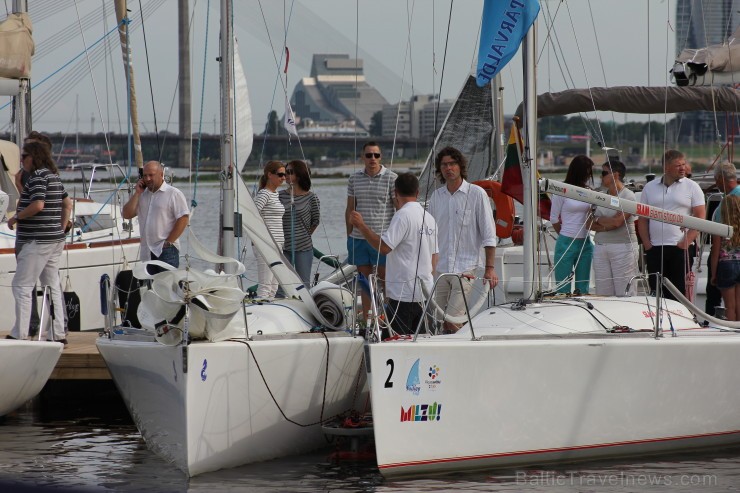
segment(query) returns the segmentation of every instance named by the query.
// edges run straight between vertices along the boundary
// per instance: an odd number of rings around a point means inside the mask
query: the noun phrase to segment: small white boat
[[[63,351],[63,344],[57,342],[35,341],[26,341],[6,339],[0,339],[0,369],[4,376],[0,381],[0,416],[6,415],[37,395],[46,383]]]

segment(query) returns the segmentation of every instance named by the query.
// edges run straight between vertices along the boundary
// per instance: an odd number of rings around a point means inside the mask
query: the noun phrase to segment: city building
[[[454,102],[453,100],[445,100],[440,102],[435,95],[415,95],[410,100],[391,105],[387,105],[383,107],[382,133],[384,137],[411,138],[433,138],[439,130]],[[435,124],[435,113],[437,117]]]
[[[389,103],[374,87],[367,83],[363,70],[363,60],[354,59],[345,54],[316,54],[313,56],[310,76],[302,78],[295,87],[290,100],[299,130],[302,120],[310,119],[314,125],[329,129],[333,127],[346,129],[350,123],[365,131],[369,131],[373,115]]]

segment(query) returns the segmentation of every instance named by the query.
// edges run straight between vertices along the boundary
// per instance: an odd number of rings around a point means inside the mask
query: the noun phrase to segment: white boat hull
[[[46,383],[54,368],[63,350],[63,344],[55,342],[35,341],[23,341],[3,339],[0,343],[0,362],[3,376],[0,380],[0,417],[13,411],[38,394]]]
[[[639,299],[593,301],[594,309],[570,306],[556,308],[560,314],[532,304],[523,311],[512,311],[499,307],[474,319],[475,335],[483,340],[470,341],[470,333],[420,339],[416,342],[383,343],[370,346],[370,379],[378,467],[385,477],[651,453],[740,442],[740,395],[737,391],[737,375],[740,370],[740,338],[739,334],[699,328],[675,311],[671,318],[680,336],[656,339],[649,333],[617,334],[595,334],[595,325],[620,313],[625,324],[639,330],[650,324],[650,313],[628,308]]]
[[[191,476],[207,472],[309,451],[326,444],[318,422],[366,403],[358,397],[364,380],[363,340],[341,333],[323,335],[316,333],[278,336],[252,341],[196,342],[186,346],[168,347],[155,342],[130,342],[100,337],[97,345],[138,428],[152,450]],[[287,418],[305,426],[294,425],[281,415],[281,409]]]

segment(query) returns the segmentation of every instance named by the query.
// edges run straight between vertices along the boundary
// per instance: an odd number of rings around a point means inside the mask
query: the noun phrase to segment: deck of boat
[[[49,380],[110,380],[111,377],[106,365],[95,344],[98,335],[98,331],[88,331],[84,332],[70,332],[67,337],[68,342]],[[5,338],[10,330],[2,330],[0,334],[0,338]]]

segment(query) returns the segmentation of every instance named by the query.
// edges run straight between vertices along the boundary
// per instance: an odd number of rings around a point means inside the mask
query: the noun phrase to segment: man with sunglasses
[[[350,176],[347,191],[347,203],[345,213],[345,219],[347,234],[348,263],[355,265],[360,273],[367,278],[373,271],[375,266],[381,287],[385,276],[386,257],[379,252],[380,246],[377,242],[373,244],[367,241],[360,230],[353,227],[351,220],[352,212],[356,211],[360,213],[370,230],[379,236],[386,232],[394,213],[394,187],[397,174],[384,167],[381,163],[381,149],[375,141],[365,143],[362,152],[364,168]],[[369,295],[363,290],[361,294],[363,310],[363,318],[369,315],[371,307]]]

